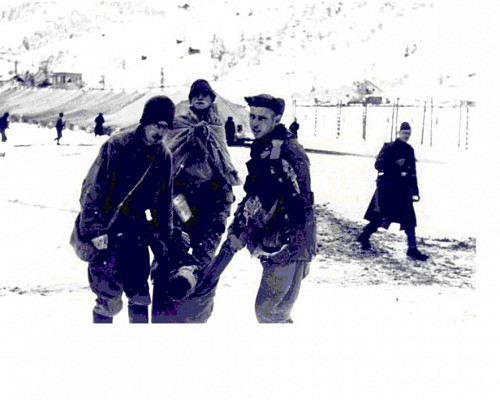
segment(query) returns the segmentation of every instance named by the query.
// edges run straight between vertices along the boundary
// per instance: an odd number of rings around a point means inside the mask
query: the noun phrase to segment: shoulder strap
[[[155,161],[151,161],[151,162],[146,170],[139,180],[135,185],[128,193],[119,205],[118,205],[109,222],[106,230],[109,230],[111,227],[115,222],[118,216],[121,209],[131,197],[132,195],[144,180],[151,168],[154,162]]]

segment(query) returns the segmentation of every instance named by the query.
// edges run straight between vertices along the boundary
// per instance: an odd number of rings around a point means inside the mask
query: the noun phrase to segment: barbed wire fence
[[[293,117],[298,119],[299,110],[303,110],[302,117],[306,119],[309,114],[312,119],[312,133],[313,137],[324,136],[326,132],[332,132],[335,139],[339,139],[343,136],[360,134],[359,138],[364,142],[374,137],[374,130],[385,131],[385,138],[391,141],[396,139],[399,126],[399,122],[409,120],[413,128],[413,133],[420,132],[419,144],[423,146],[435,147],[437,135],[442,143],[445,137],[448,143],[453,135],[457,137],[453,141],[458,148],[469,149],[470,124],[472,111],[475,107],[475,103],[470,101],[462,101],[458,104],[436,104],[432,97],[421,104],[406,104],[401,102],[399,98],[389,103],[376,104],[364,103],[344,103],[338,98],[336,102],[328,103],[320,103],[316,98],[312,104],[293,102]],[[321,110],[331,110],[330,125],[323,125],[319,114]],[[351,110],[360,110],[356,115],[349,115]],[[386,127],[381,121],[386,121]],[[380,137],[380,132],[375,136]]]

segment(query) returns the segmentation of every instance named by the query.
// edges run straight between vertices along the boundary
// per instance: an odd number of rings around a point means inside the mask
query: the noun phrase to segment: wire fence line
[[[293,101],[293,115],[301,125],[301,130],[318,137],[366,141],[391,141],[395,139],[401,122],[405,121],[410,123],[414,135],[419,134],[419,145],[426,147],[456,147],[469,150],[471,136],[471,121],[474,117],[475,104],[467,101],[462,101],[458,104],[436,104],[432,98],[428,101],[424,100],[423,104],[410,104],[400,103],[399,99],[387,104],[351,103],[342,103],[339,98],[338,102],[326,103],[301,104]]]

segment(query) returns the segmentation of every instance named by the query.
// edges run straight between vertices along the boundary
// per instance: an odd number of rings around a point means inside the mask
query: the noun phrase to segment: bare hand
[[[102,235],[92,239],[91,241],[95,247],[99,250],[103,250],[107,249],[108,245],[108,236],[109,235],[105,234],[103,235]]]
[[[230,241],[231,250],[232,249],[235,251],[242,249],[244,246],[244,244],[242,240],[241,240],[233,234],[229,234],[228,236],[228,240]]]

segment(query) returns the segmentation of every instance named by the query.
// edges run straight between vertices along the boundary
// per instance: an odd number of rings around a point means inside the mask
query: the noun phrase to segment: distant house
[[[82,74],[80,73],[59,72],[55,72],[51,74],[51,84],[53,88],[69,89],[74,88],[83,88]]]
[[[372,82],[367,80],[360,82],[355,82],[353,83],[356,89],[356,93],[349,101],[349,103],[381,104],[386,98],[383,90]]]

